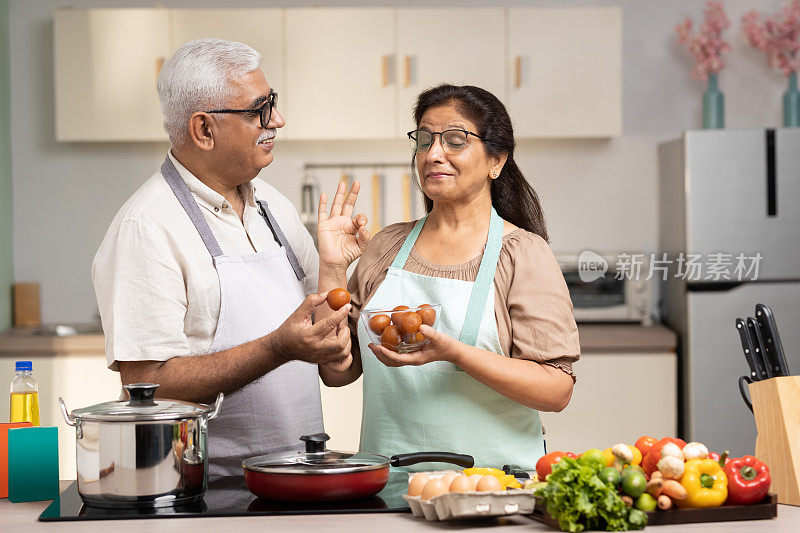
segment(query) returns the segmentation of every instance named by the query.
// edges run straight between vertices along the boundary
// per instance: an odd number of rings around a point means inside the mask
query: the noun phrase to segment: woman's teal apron
[[[532,470],[544,452],[544,443],[538,412],[514,402],[468,375],[451,363],[439,361],[420,366],[387,367],[378,360],[367,346],[371,343],[361,319],[357,328],[363,369],[363,410],[361,434],[361,451],[386,455],[424,451],[448,451],[473,455],[476,466],[501,468],[505,463]],[[503,221],[492,208],[488,238],[475,282],[426,276],[402,270],[427,218],[418,221],[389,268],[385,279],[367,305],[366,309],[391,309],[398,305],[441,304],[439,330],[464,343],[502,355],[494,311],[494,277],[502,245]],[[411,467],[415,470],[432,469],[430,463]]]

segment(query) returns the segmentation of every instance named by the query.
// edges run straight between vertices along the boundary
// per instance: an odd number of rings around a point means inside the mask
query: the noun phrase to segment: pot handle
[[[74,417],[71,416],[68,411],[62,397],[59,397],[58,402],[63,416],[67,424],[74,427],[79,426]]]
[[[224,396],[224,395],[221,391],[217,396],[216,400],[213,406],[209,407],[203,414],[206,420],[211,420],[217,417],[219,413]]]
[[[469,455],[444,452],[419,452],[413,453],[395,455],[390,458],[390,465],[395,467],[411,465],[424,462],[441,462],[455,464],[466,468],[470,468],[474,466],[474,458]]]

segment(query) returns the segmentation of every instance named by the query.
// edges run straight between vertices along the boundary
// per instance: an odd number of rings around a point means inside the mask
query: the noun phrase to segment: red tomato
[[[642,436],[636,441],[635,446],[641,453],[643,458],[645,457],[654,444],[655,444],[659,441],[653,437],[647,436]]]
[[[675,438],[663,438],[653,445],[648,452],[648,453],[644,458],[641,465],[647,475],[650,476],[657,468],[657,464],[661,457],[661,448],[666,444],[670,442],[674,443],[682,449],[687,443],[681,439]]]
[[[560,461],[565,457],[575,458],[575,453],[555,451],[542,456],[536,464],[536,470],[539,481],[545,481],[546,477],[552,472],[552,466]]]

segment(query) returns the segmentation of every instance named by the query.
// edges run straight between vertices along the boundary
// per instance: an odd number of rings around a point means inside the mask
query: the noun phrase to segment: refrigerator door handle
[[[766,129],[766,163],[767,195],[767,217],[773,217],[777,216],[777,187],[776,164],[776,154],[775,129]]]

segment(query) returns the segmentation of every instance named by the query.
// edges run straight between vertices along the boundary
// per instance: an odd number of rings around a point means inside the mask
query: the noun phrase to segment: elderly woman
[[[364,401],[360,449],[385,455],[424,450],[452,451],[472,454],[480,467],[513,464],[532,470],[545,449],[538,411],[561,411],[569,403],[574,383],[572,365],[579,357],[578,335],[567,287],[548,243],[543,215],[537,196],[513,159],[515,144],[511,121],[503,104],[491,93],[473,86],[440,85],[420,94],[415,109],[416,129],[408,134],[415,154],[413,162],[425,200],[427,216],[418,221],[391,225],[373,237],[348,283],[353,305],[349,324],[359,340],[351,367],[328,384],[342,385],[364,374]],[[438,331],[424,325],[419,330],[430,342],[417,352],[403,354],[370,343],[363,321],[359,321],[359,309],[392,309],[399,304],[440,303],[443,319]]]

